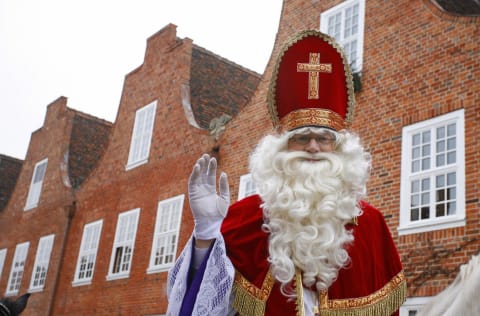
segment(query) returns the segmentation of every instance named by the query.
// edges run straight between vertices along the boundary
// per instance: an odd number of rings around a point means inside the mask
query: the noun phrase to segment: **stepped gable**
[[[234,117],[237,113],[243,109],[253,95],[261,79],[261,75],[253,71],[243,67],[217,55],[197,45],[193,45],[192,53],[190,86],[191,100],[191,106],[197,122],[201,128],[208,129],[212,119],[217,118],[224,114]]]
[[[8,156],[0,154],[0,212],[5,208],[15,187],[18,178],[23,164],[23,160]]]
[[[70,183],[74,189],[78,188],[95,167],[107,148],[112,127],[112,123],[79,111],[70,109],[74,112],[73,123],[69,148],[68,162]]]

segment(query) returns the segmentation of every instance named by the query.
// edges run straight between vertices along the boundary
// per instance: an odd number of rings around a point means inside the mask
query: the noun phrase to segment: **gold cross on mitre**
[[[320,53],[309,53],[309,63],[297,63],[297,72],[309,72],[308,91],[308,99],[319,99],[319,73],[332,73],[332,64],[320,64]]]

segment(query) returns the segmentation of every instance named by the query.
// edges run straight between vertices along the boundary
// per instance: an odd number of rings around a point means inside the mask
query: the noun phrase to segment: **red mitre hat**
[[[312,30],[307,30],[298,34],[283,46],[278,56],[272,77],[268,94],[268,101],[269,111],[275,127],[279,127],[284,130],[291,130],[302,127],[311,126],[326,127],[338,131],[346,127],[355,103],[352,72],[342,49],[334,39],[322,33]]]

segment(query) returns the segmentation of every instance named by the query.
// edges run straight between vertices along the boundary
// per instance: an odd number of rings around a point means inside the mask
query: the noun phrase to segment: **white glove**
[[[230,196],[227,175],[222,172],[219,179],[219,194],[216,193],[216,180],[217,162],[214,157],[211,158],[208,154],[204,154],[196,163],[190,176],[188,187],[189,199],[190,206],[194,217],[194,235],[197,240],[208,240],[216,238],[220,235],[220,228],[229,206],[230,202]]]

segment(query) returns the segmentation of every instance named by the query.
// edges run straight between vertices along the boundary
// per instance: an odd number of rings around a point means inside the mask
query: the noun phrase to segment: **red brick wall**
[[[48,106],[47,112],[43,127],[33,133],[31,139],[26,157],[14,191],[9,204],[0,215],[0,249],[8,249],[0,284],[0,290],[2,294],[6,291],[16,245],[25,242],[30,242],[19,294],[27,292],[30,282],[39,239],[45,235],[55,234],[54,243],[48,272],[44,290],[39,295],[34,293],[29,300],[28,307],[28,315],[47,315],[52,299],[62,254],[64,235],[67,225],[67,213],[64,207],[71,204],[72,194],[68,184],[68,178],[64,156],[67,152],[70,132],[72,123],[73,113],[66,108],[66,98],[61,97]],[[27,211],[24,210],[35,164],[45,158],[49,158],[38,206]]]

